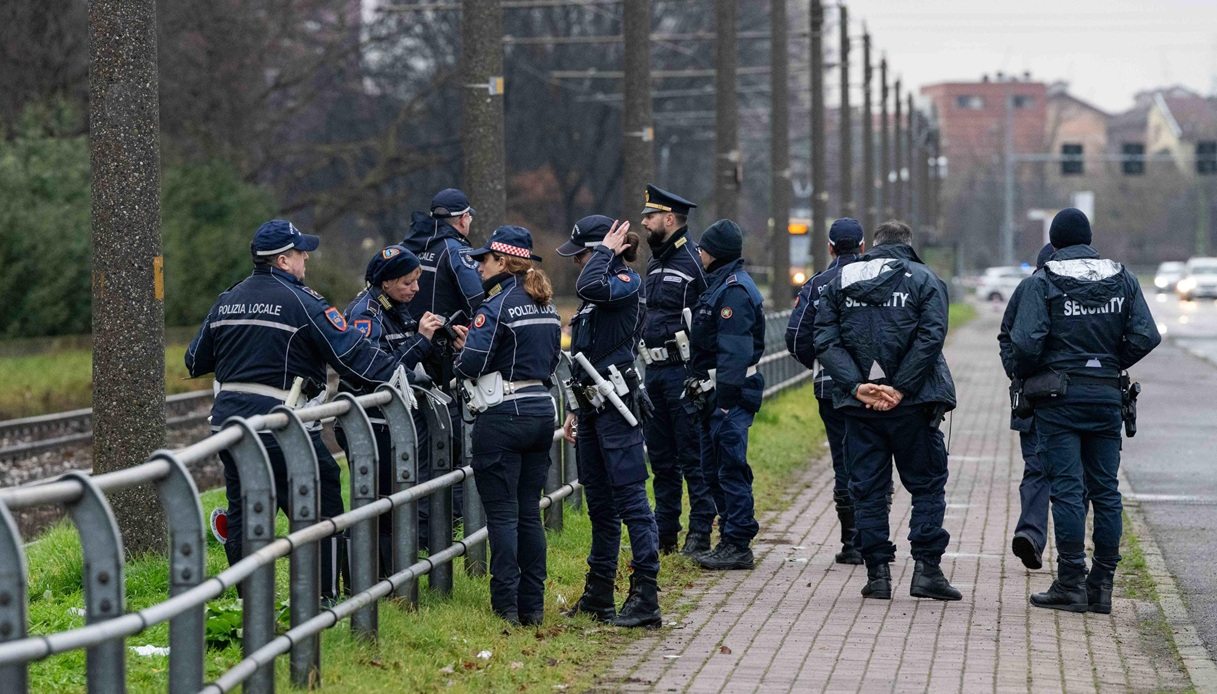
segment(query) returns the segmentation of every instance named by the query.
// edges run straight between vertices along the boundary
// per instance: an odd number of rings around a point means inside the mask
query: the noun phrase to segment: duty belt
[[[285,402],[291,393],[287,390],[263,384],[244,382],[226,382],[219,385],[219,392],[233,392],[259,395],[276,399],[281,402]]]
[[[1093,385],[1108,386],[1116,388],[1120,388],[1119,378],[1116,376],[1096,376],[1073,371],[1067,373],[1070,384],[1085,385]]]
[[[524,388],[534,386],[544,386],[543,381],[539,379],[527,379],[529,380],[508,381],[504,381],[503,385],[503,389],[505,396],[510,395]]]

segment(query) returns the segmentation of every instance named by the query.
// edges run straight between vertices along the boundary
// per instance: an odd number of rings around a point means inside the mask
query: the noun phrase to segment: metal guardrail
[[[243,684],[246,692],[273,692],[275,657],[289,653],[291,683],[302,688],[318,681],[320,670],[320,632],[350,617],[352,633],[371,639],[377,637],[379,600],[390,595],[411,606],[418,604],[418,577],[428,574],[430,590],[446,595],[453,589],[453,560],[464,555],[466,572],[480,576],[486,568],[485,523],[471,468],[451,460],[453,426],[446,405],[427,390],[418,399],[428,426],[433,479],[417,482],[418,438],[408,404],[400,391],[385,384],[369,395],[339,394],[333,402],[297,410],[280,407],[265,415],[231,419],[216,433],[177,451],[159,451],[140,466],[94,476],[73,472],[49,482],[0,490],[0,690],[28,692],[28,663],[68,651],[85,650],[89,692],[125,692],[126,638],[169,621],[169,692],[227,692]],[[26,561],[21,538],[10,511],[41,505],[64,505],[80,535],[84,561],[85,626],[45,635],[28,635]],[[122,539],[107,499],[109,493],[141,485],[155,485],[164,512],[169,537],[170,598],[135,612],[126,612]],[[232,453],[242,485],[246,556],[217,575],[205,577],[206,546],[200,497],[186,466],[223,451]],[[337,417],[349,442],[350,512],[319,521],[318,463],[306,423]],[[239,584],[243,597],[243,660],[204,687],[204,611],[206,602]],[[320,608],[319,541],[350,529],[351,596],[332,608]],[[581,485],[574,477],[574,448],[554,431],[551,466],[541,503],[547,529],[562,529],[562,499],[574,498]],[[789,310],[766,315],[766,351],[759,367],[770,385],[766,397],[811,375],[785,353],[784,332]],[[289,535],[275,538],[276,499],[269,458],[259,434],[273,436],[285,455],[287,473]],[[367,408],[378,408],[388,423],[393,450],[393,494],[377,499],[377,450]],[[429,523],[429,557],[418,558],[418,502],[428,499],[431,519],[451,518],[453,488],[462,483],[465,496],[464,537],[454,541],[450,523]],[[290,630],[275,636],[275,560],[289,558]],[[394,543],[390,576],[377,581],[377,517],[391,513]],[[560,389],[555,389],[555,402],[565,411]],[[472,427],[463,427],[467,444]]]

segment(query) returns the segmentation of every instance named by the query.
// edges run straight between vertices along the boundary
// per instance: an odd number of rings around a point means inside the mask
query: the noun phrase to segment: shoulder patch
[[[630,275],[623,272],[616,275],[618,279],[624,282],[628,283],[632,281]]]
[[[345,331],[348,327],[345,319],[341,312],[338,309],[331,306],[325,309],[324,314],[327,320],[339,331]]]
[[[724,284],[733,285],[738,283],[737,274],[733,273],[727,277]]]
[[[366,337],[370,336],[371,330],[371,319],[358,319],[353,322],[354,328]]]
[[[729,307],[723,307],[720,311],[720,316],[724,319],[730,319],[733,315],[733,310]]]
[[[308,294],[321,301],[325,301],[325,298],[319,293],[307,286],[301,286],[300,288]]]
[[[475,328],[481,328],[486,322],[486,314],[480,312],[476,317],[473,323]]]
[[[466,248],[462,248],[457,251],[457,253],[462,264],[471,269],[476,269],[476,263],[470,256],[471,249]]]

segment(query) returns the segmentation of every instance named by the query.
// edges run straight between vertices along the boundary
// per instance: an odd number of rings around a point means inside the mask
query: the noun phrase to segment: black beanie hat
[[[1041,250],[1037,256],[1036,265],[1037,269],[1044,267],[1045,265],[1051,258],[1056,251],[1052,244],[1046,244]]]
[[[1065,208],[1056,214],[1051,224],[1049,234],[1051,245],[1058,250],[1072,245],[1090,245],[1092,240],[1092,233],[1089,221],[1084,213],[1076,208]]]
[[[700,247],[717,260],[726,260],[738,258],[742,252],[742,231],[736,223],[728,219],[720,219],[712,224],[703,232],[699,243]]]

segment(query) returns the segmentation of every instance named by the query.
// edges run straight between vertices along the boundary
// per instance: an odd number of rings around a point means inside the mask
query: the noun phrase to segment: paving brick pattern
[[[1052,579],[1050,561],[1042,571],[1028,572],[1007,549],[1019,512],[1018,489],[1022,468],[1016,433],[1009,431],[1005,381],[996,354],[996,316],[987,313],[955,333],[947,350],[961,404],[950,425],[950,472],[946,526],[953,537],[942,568],[964,595],[962,602],[942,603],[908,596],[913,561],[907,556],[909,497],[898,485],[891,516],[899,555],[892,566],[894,598],[890,601],[863,600],[858,592],[865,581],[865,568],[833,564],[839,533],[832,497],[832,471],[827,458],[811,463],[788,510],[763,520],[756,546],[757,569],[708,575],[685,594],[696,605],[685,617],[638,641],[619,657],[603,687],[621,691],[743,692],[818,691],[1048,692],[1171,691],[1189,689],[1189,678],[1160,639],[1142,634],[1161,619],[1156,604],[1116,595],[1112,615],[1077,615],[1030,608],[1028,594],[1046,589]]]

